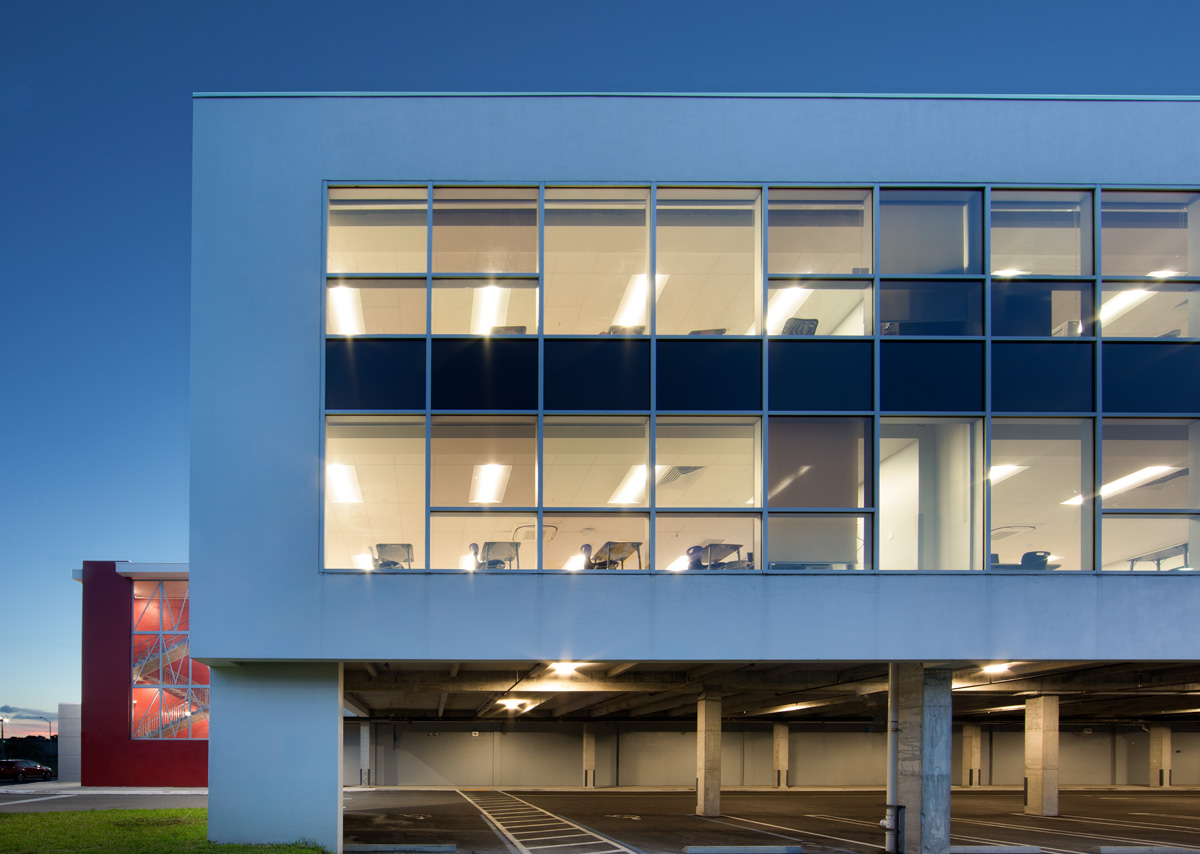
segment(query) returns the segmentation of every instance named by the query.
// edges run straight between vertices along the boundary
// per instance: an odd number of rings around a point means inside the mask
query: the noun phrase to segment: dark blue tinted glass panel
[[[1057,337],[1070,338],[1091,335],[1091,284],[1087,282],[1057,282],[1011,281],[992,279],[992,334],[999,336]]]
[[[1091,343],[1053,342],[1036,343],[996,342],[992,348],[992,388],[993,410],[1013,412],[1087,412],[1093,410],[1093,370],[1092,347]]]
[[[692,341],[668,340],[657,343],[657,408],[664,410],[756,410],[762,408],[761,344],[757,341]]]
[[[881,343],[881,409],[895,411],[977,411],[983,409],[983,344],[975,342],[909,342],[887,341]]]
[[[536,410],[538,403],[538,372],[537,341],[499,338],[472,338],[468,339],[435,339],[432,343],[432,405],[434,409],[493,410]]]
[[[423,339],[339,339],[326,341],[326,408],[337,410],[425,409],[425,343]]]
[[[872,343],[868,342],[802,341],[771,340],[768,345],[769,371],[769,388],[768,405],[772,410],[789,411],[860,411],[873,409],[872,369],[873,365]]]
[[[973,336],[982,334],[982,287],[980,282],[966,281],[886,282],[881,283],[879,317],[881,335],[933,336]]]
[[[1103,408],[1110,412],[1159,412],[1200,414],[1200,344],[1107,343],[1103,343]]]
[[[545,340],[545,368],[544,401],[545,409],[580,410],[644,410],[650,408],[650,345],[647,340],[619,339],[609,340]]]

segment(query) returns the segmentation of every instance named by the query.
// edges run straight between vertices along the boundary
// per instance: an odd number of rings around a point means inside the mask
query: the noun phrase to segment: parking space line
[[[25,804],[56,799],[74,797],[74,793],[64,794],[24,799],[17,801],[0,804],[0,807],[4,807],[17,806]]]
[[[855,839],[851,839],[778,825],[736,816],[725,816],[740,821],[792,832],[809,836],[835,840],[852,844],[866,846],[877,849],[881,847],[878,841],[866,841]]]
[[[963,823],[1011,829],[1017,829],[1023,831],[1068,836],[1083,839],[1094,839],[1106,842],[1120,842],[1153,847],[1161,847],[1163,843],[1139,838],[1113,836],[1054,829],[1031,824],[1027,825],[1010,824],[973,819],[951,819]]]
[[[577,848],[580,854],[641,854],[634,849],[628,848],[613,840],[505,792],[475,793],[456,790],[458,794],[471,803],[523,854],[550,849]],[[529,844],[554,839],[565,839],[574,836],[582,837],[577,841],[542,845]],[[595,845],[608,846],[602,850],[586,848]],[[558,835],[551,835],[557,831],[564,831]]]

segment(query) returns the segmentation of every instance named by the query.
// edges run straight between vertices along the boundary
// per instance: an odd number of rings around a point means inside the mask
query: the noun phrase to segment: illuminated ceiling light
[[[779,289],[771,296],[768,302],[766,324],[766,331],[768,335],[778,335],[782,330],[784,325],[812,294],[812,288],[796,286]]]
[[[326,478],[327,494],[331,503],[362,503],[363,499],[355,466],[344,464],[327,464],[326,469]]]
[[[987,665],[982,668],[982,672],[989,674],[998,674],[1007,672],[1011,666],[1011,663],[996,663],[994,664]]]
[[[1102,498],[1110,497],[1132,489],[1170,473],[1180,471],[1180,467],[1164,466],[1150,466],[1120,478],[1104,485],[1101,489],[1100,494]],[[1061,503],[1065,505],[1081,505],[1083,500],[1082,496],[1076,496]]]
[[[495,464],[474,465],[471,484],[469,502],[473,504],[492,504],[501,502],[505,493],[511,470],[511,465]]]
[[[635,274],[630,278],[613,321],[613,325],[626,327],[646,324],[648,278],[647,274]],[[665,274],[656,274],[655,279],[656,286],[655,301],[660,296],[669,276]]]
[[[1099,318],[1102,323],[1110,322],[1118,318],[1149,297],[1152,292],[1144,289],[1132,289],[1121,291],[1104,303],[1100,309]]]
[[[1030,271],[1012,268],[1005,268],[1007,269],[995,270],[990,274],[994,277],[1007,278],[1023,275],[1027,275]]]
[[[505,325],[510,294],[510,290],[493,285],[475,288],[473,294],[471,321],[471,333],[479,335],[489,335],[495,327]]]
[[[608,501],[608,504],[634,505],[643,503],[647,484],[647,465],[632,465]]]
[[[461,555],[459,561],[459,569],[469,571],[474,571],[476,568],[476,563],[475,556],[470,553]]]
[[[549,665],[550,669],[554,671],[557,675],[573,675],[582,664],[579,662],[554,662]]]
[[[328,289],[329,326],[332,334],[343,335],[360,335],[365,333],[365,322],[359,289],[340,285]]]
[[[688,559],[686,555],[681,555],[669,564],[666,568],[667,571],[672,572],[681,572],[687,570],[688,566]]]
[[[359,554],[351,556],[355,568],[362,570],[374,570],[374,562],[371,554]]]
[[[520,710],[525,703],[524,700],[513,698],[503,698],[497,701],[497,705],[503,706],[507,710],[511,711]]]
[[[578,554],[570,557],[563,564],[562,569],[572,571],[578,571],[584,569],[585,561],[583,554]]]
[[[996,465],[991,467],[989,474],[989,480],[993,486],[1022,471],[1026,470],[1029,466],[1013,465]]]
[[[1150,277],[1162,279],[1183,275],[1182,272],[1172,269],[1162,269],[1148,272],[1147,275]]]

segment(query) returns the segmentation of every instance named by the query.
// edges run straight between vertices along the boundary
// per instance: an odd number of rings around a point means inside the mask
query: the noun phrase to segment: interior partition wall
[[[925,571],[1188,571],[1199,508],[1188,487],[1200,366],[1200,325],[1194,322],[1199,224],[1196,191],[1097,186],[903,185],[487,185],[430,183],[327,185],[322,567],[331,572],[504,571],[762,572]]]

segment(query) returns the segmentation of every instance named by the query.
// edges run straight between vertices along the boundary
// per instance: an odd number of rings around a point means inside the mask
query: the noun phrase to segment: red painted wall
[[[164,739],[131,739],[131,662],[132,580],[116,574],[117,563],[110,561],[84,561],[83,568],[82,661],[82,785],[87,786],[207,786],[208,741],[202,740]]]

